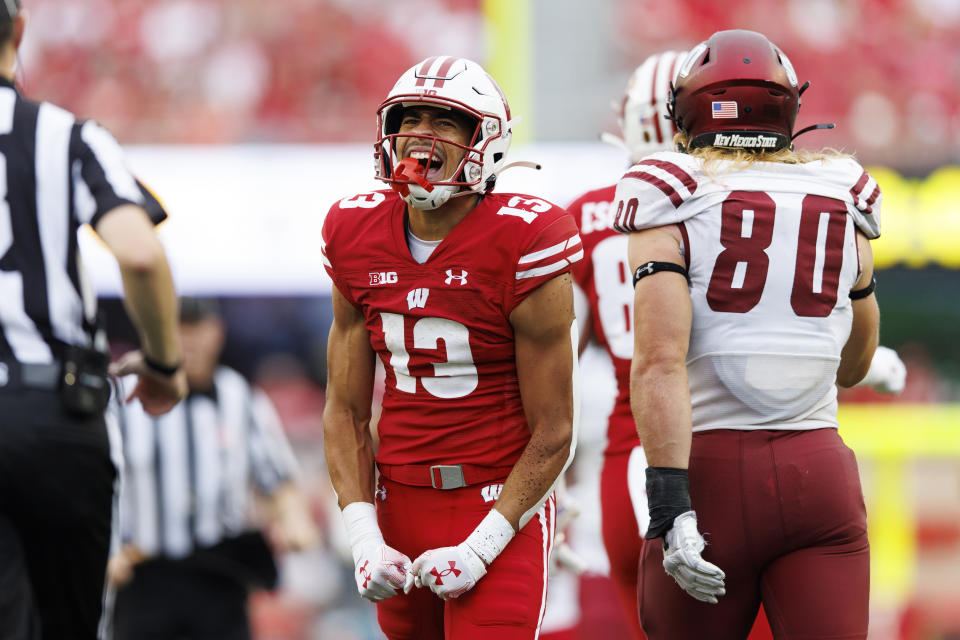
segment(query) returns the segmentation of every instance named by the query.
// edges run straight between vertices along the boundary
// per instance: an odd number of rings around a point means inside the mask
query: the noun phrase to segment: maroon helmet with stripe
[[[679,130],[686,135],[689,149],[708,146],[764,151],[771,151],[790,147],[802,92],[807,86],[799,87],[796,74],[787,56],[761,33],[744,30],[729,30],[715,33],[706,41],[694,47],[681,66],[670,97],[669,111]]]

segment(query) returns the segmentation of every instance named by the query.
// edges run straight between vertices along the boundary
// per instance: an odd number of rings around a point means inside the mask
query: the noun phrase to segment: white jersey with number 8
[[[879,234],[879,187],[857,162],[847,158],[803,164],[759,163],[732,171],[729,162],[721,161],[705,172],[702,160],[682,153],[657,153],[631,168],[618,185],[615,226],[623,232],[679,223],[690,277],[693,320],[688,360],[694,431],[722,428],[747,429],[807,429],[837,426],[836,374],[842,349],[851,329],[852,312],[849,292],[859,275],[856,227],[873,237]]]

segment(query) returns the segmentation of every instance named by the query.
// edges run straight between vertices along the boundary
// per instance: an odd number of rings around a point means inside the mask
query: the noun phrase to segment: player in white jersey
[[[646,538],[663,538],[663,544],[644,545],[639,582],[640,616],[648,638],[745,638],[762,600],[775,638],[866,638],[868,612],[869,558],[865,514],[856,461],[837,433],[836,383],[848,387],[864,378],[877,344],[879,312],[874,292],[870,239],[879,236],[880,188],[854,159],[836,154],[795,152],[791,147],[802,88],[786,55],[758,32],[723,30],[693,49],[681,65],[671,96],[670,112],[678,129],[678,152],[657,153],[634,165],[617,186],[614,227],[629,234],[629,256],[635,287],[635,342],[631,373],[631,403],[649,465],[646,473],[651,523]]]

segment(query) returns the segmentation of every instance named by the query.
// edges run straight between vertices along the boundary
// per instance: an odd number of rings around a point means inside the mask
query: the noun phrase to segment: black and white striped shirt
[[[78,121],[73,114],[51,104],[34,102],[23,98],[9,81],[0,77],[0,361],[15,360],[24,363],[51,363],[58,359],[65,345],[90,345],[89,332],[84,329],[84,317],[93,318],[96,300],[86,283],[78,254],[77,229],[85,223],[94,224],[106,213],[123,204],[145,205],[149,197],[125,166],[121,149],[112,136],[94,121]]]
[[[293,479],[297,472],[295,460],[273,405],[263,392],[252,388],[240,374],[222,365],[215,374],[212,394],[192,394],[167,414],[154,418],[145,413],[138,401],[123,405],[119,412],[124,462],[120,499],[120,529],[122,542],[136,545],[146,556],[185,557],[196,547],[205,547],[250,528],[249,510],[252,487],[268,495],[280,485]]]

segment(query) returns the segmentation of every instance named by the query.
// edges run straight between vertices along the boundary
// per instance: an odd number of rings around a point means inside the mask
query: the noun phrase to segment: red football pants
[[[662,546],[659,540],[644,546],[640,570],[639,603],[643,628],[651,640],[684,640],[689,639],[740,640],[746,636],[762,601],[775,638],[795,640],[849,640],[866,638],[868,622],[869,558],[865,511],[855,456],[833,428],[807,431],[750,431],[716,430],[694,434],[689,469],[691,502],[708,545],[702,556],[726,572],[726,593],[716,605],[699,602],[685,593],[662,568]]]
[[[610,576],[615,586],[621,610],[634,640],[642,640],[646,638],[640,626],[637,604],[637,589],[638,565],[643,544],[629,491],[645,490],[643,486],[631,488],[628,484],[628,469],[630,452],[620,454],[605,456],[601,473],[600,496],[602,518],[601,522],[603,541],[610,564]]]
[[[554,533],[555,504],[552,495],[538,513],[511,541],[473,589],[456,599],[444,602],[426,587],[387,599],[377,604],[378,620],[381,628],[390,640],[535,640],[545,607],[547,569]],[[493,506],[493,501],[486,501],[482,492],[484,484],[453,490],[441,490],[403,485],[381,477],[377,503],[378,519],[387,544],[414,559],[428,549],[458,545],[471,533]],[[495,493],[488,490],[487,499]]]

